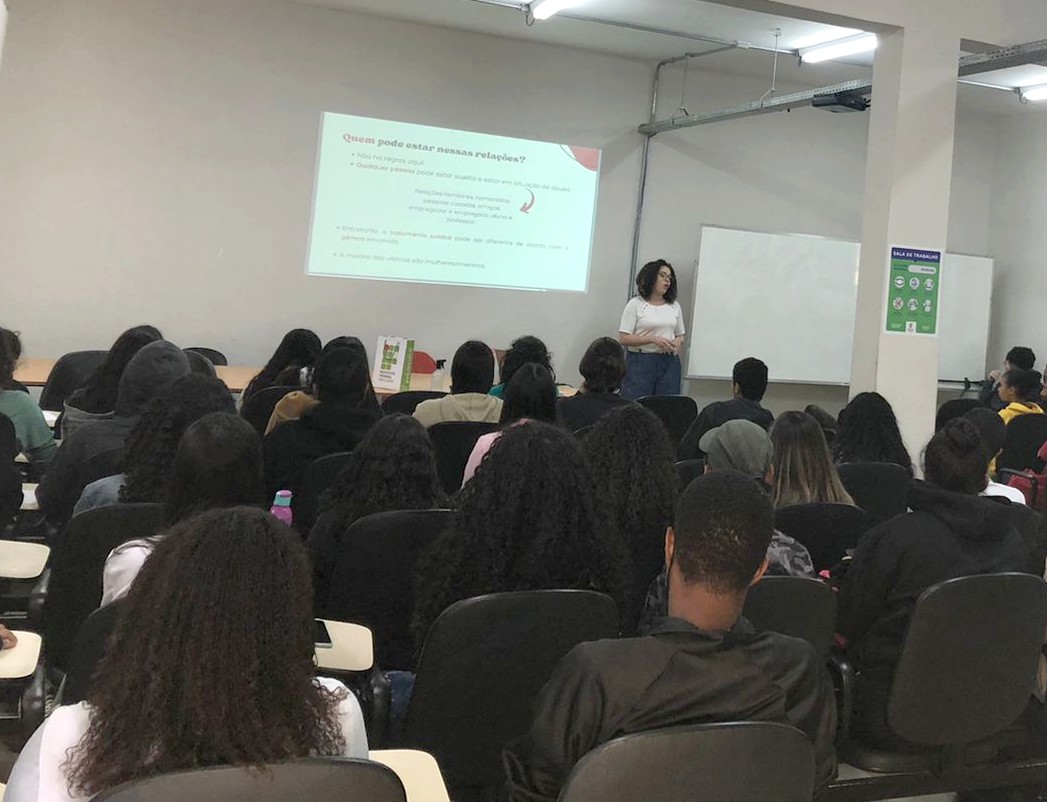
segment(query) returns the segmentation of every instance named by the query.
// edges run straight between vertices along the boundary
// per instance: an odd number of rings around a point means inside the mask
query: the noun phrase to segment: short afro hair
[[[619,390],[627,369],[623,346],[616,340],[609,337],[601,337],[592,342],[581,359],[579,371],[584,380],[584,387],[587,392],[600,393],[612,393]]]
[[[752,356],[739,361],[733,366],[732,375],[732,381],[738,385],[742,396],[749,400],[759,402],[764,396],[768,382],[768,366],[762,361]]]

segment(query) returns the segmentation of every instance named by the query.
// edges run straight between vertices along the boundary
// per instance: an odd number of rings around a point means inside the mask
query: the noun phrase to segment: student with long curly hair
[[[271,386],[278,386],[285,383],[296,385],[301,383],[300,374],[301,368],[311,368],[321,352],[321,341],[315,333],[307,329],[294,329],[287,332],[274,352],[260,372],[252,378],[242,395],[242,399],[245,403],[254,393]]]
[[[171,468],[180,439],[189,426],[204,415],[215,412],[235,413],[235,405],[229,390],[221,380],[194,373],[190,373],[174,381],[160,396],[151,401],[128,438],[122,473],[92,482],[84,490],[74,510],[74,515],[96,507],[123,502],[148,502],[161,503],[165,500]]]
[[[805,503],[840,503],[853,505],[854,501],[843,486],[832,461],[822,428],[810,414],[797,411],[790,411],[781,415],[774,424],[770,432],[774,455],[773,500],[775,508]]]
[[[836,464],[855,462],[885,462],[900,465],[912,474],[913,468],[910,456],[902,440],[896,417],[890,404],[881,394],[874,392],[864,392],[855,396],[841,412],[838,418],[838,430],[833,442],[832,453]]]
[[[239,508],[207,512],[169,530],[120,609],[114,633],[84,702],[57,708],[22,750],[7,786],[7,799],[17,802],[69,802],[89,799],[124,782],[183,769],[225,765],[259,768],[271,763],[314,755],[367,757],[367,743],[362,713],[355,698],[338,681],[315,678],[312,594],[307,555],[296,535],[262,510]]]
[[[499,367],[500,383],[489,390],[491,395],[500,398],[504,397],[504,392],[512,378],[520,368],[529,363],[537,364],[546,368],[553,375],[555,383],[555,374],[552,363],[552,356],[544,342],[533,335],[524,335],[512,341],[509,348],[504,354]]]
[[[634,634],[648,586],[664,565],[664,539],[666,530],[672,519],[677,487],[673,450],[664,426],[655,415],[641,406],[631,404],[613,409],[595,422],[582,441],[582,448],[587,458],[597,485],[600,505],[609,512],[611,521],[631,553],[632,581],[624,629],[627,634]]]
[[[414,632],[419,648],[431,624],[443,610],[458,600],[494,592],[561,588],[592,589],[607,593],[622,605],[626,599],[629,573],[627,552],[616,529],[609,525],[591,471],[575,437],[552,425],[529,421],[506,430],[456,500],[457,511],[450,525],[418,562]]]
[[[342,536],[354,522],[367,515],[385,511],[430,509],[446,506],[448,500],[440,484],[432,444],[423,425],[411,416],[395,414],[383,418],[370,430],[353,452],[348,465],[321,499],[319,516],[308,537],[307,547],[312,558],[315,596],[318,610],[323,611],[327,602],[331,575],[334,569]]]

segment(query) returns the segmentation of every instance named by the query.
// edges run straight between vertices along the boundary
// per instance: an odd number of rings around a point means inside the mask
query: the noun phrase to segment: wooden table
[[[45,385],[48,377],[57,360],[42,358],[26,358],[19,361],[14,374],[14,379],[27,386],[41,387]],[[232,393],[241,393],[253,377],[259,372],[260,368],[253,366],[215,366],[217,376],[225,382]]]

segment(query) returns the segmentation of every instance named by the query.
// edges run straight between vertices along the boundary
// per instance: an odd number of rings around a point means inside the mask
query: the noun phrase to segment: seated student
[[[162,339],[161,331],[150,325],[140,325],[127,330],[116,339],[102,363],[80,388],[76,389],[65,401],[61,418],[60,431],[63,440],[85,425],[112,417],[116,404],[120,379],[128,363],[141,348],[148,344]]]
[[[321,499],[318,517],[309,534],[307,545],[312,560],[315,597],[318,612],[326,609],[330,587],[330,579],[337,561],[342,537],[353,523],[370,514],[387,511],[429,509],[447,507],[448,501],[440,483],[432,444],[423,426],[409,415],[393,414],[383,418],[372,427],[353,451],[348,465]]]
[[[831,459],[822,428],[812,416],[799,411],[788,411],[778,418],[770,432],[773,449],[773,501],[776,508],[798,504],[817,503],[838,503],[854,505],[854,501],[843,486]]]
[[[855,396],[841,412],[838,419],[838,429],[832,447],[832,454],[836,464],[856,462],[880,462],[897,464],[913,475],[913,468],[910,456],[904,445],[893,409],[887,399],[875,392],[863,392]]]
[[[555,802],[575,763],[600,744],[618,736],[688,724],[727,721],[770,721],[794,726],[810,738],[815,748],[816,788],[823,788],[837,773],[834,746],[836,715],[832,685],[822,661],[808,642],[771,632],[757,633],[741,613],[749,587],[760,581],[766,569],[765,556],[773,527],[773,513],[768,496],[746,477],[726,470],[698,478],[683,491],[675,513],[675,523],[665,535],[665,559],[670,571],[668,616],[647,636],[579,644],[563,658],[537,698],[531,731],[509,744],[503,753],[510,802]]]
[[[998,398],[1006,405],[998,412],[1004,422],[1008,423],[1016,417],[1027,414],[1044,414],[1043,410],[1038,403],[1043,386],[1041,374],[1034,370],[1015,369],[1009,371],[1001,377],[998,390]]]
[[[600,504],[593,476],[576,439],[556,426],[537,422],[527,422],[507,429],[456,499],[456,512],[449,526],[419,560],[413,628],[419,648],[435,618],[454,601],[500,591],[570,588],[599,590],[623,603],[626,593],[628,558],[618,533],[608,525],[606,512]]]
[[[970,410],[961,417],[971,422],[978,430],[979,435],[992,463],[1002,451],[1006,435],[1006,426],[999,414],[986,407],[982,407]],[[1024,494],[1018,489],[994,480],[992,476],[986,476],[987,482],[985,489],[981,491],[980,495],[1006,498],[1015,503],[1022,504],[1027,503]]]
[[[14,461],[21,449],[17,440],[13,423],[4,415],[0,413],[0,531],[9,524],[20,509],[23,500],[22,477]]]
[[[549,423],[556,423],[556,403],[557,393],[552,373],[540,364],[528,363],[515,372],[505,391],[500,419],[501,429],[479,437],[467,461],[463,476],[463,486],[471,479],[483,459],[507,427],[522,421],[541,421]]]
[[[905,748],[886,724],[886,709],[894,670],[899,660],[908,622],[918,597],[929,587],[952,578],[975,574],[1029,570],[1028,551],[1006,508],[978,495],[985,489],[989,456],[975,425],[961,417],[950,422],[929,442],[924,455],[926,482],[914,481],[909,495],[910,513],[897,516],[868,531],[861,539],[850,566],[841,583],[838,632],[849,641],[848,652],[858,672],[854,730],[860,738],[886,748]]]
[[[15,332],[0,328],[0,413],[10,419],[14,427],[19,450],[25,453],[31,462],[48,464],[53,458],[57,449],[53,434],[45,421],[40,407],[28,394],[17,389],[7,389],[14,386],[13,376],[21,350],[20,339]]]
[[[22,345],[19,333],[0,327],[0,354],[5,349],[12,364],[17,365],[22,353]],[[17,390],[28,394],[28,387],[14,379],[12,371],[12,376],[0,381],[0,390]]]
[[[630,403],[613,409],[593,424],[591,429],[582,440],[582,448],[596,480],[601,506],[609,512],[611,521],[631,553],[631,590],[623,631],[627,634],[635,634],[648,586],[663,567],[664,534],[672,519],[677,489],[673,450],[664,426],[654,414],[637,404]]]
[[[582,386],[574,397],[557,399],[557,410],[560,422],[567,430],[574,431],[592,425],[610,410],[634,404],[620,395],[621,384],[626,372],[626,362],[623,348],[617,340],[609,337],[601,337],[592,342],[581,359],[579,371],[583,378]]]
[[[734,471],[748,477],[770,496],[774,476],[773,449],[769,435],[758,425],[746,420],[733,420],[706,433],[699,445],[707,455],[705,474],[720,471]],[[774,576],[793,576],[815,578],[816,574],[812,559],[807,549],[793,538],[775,529],[766,556],[768,567],[767,574]],[[667,574],[664,567],[648,590],[638,631],[645,633],[662,617],[667,614]]]
[[[314,628],[308,559],[297,535],[262,510],[236,508],[209,512],[171,528],[146,564],[116,619],[115,629],[84,702],[57,708],[26,744],[12,770],[5,797],[10,802],[83,802],[122,783],[182,769],[229,765],[262,769],[266,764],[313,756],[368,757],[363,715],[355,698],[339,681],[314,677]]]
[[[471,421],[496,423],[500,419],[502,404],[500,399],[489,395],[494,379],[494,355],[489,346],[479,341],[468,341],[457,349],[452,361],[450,394],[441,398],[426,400],[419,404],[413,415],[426,429],[437,423],[449,421]]]
[[[321,342],[315,333],[307,329],[293,329],[285,334],[277,348],[261,371],[253,377],[242,394],[242,401],[246,402],[251,396],[263,389],[273,386],[304,384],[301,375],[302,368],[310,368],[318,358],[321,350]]]
[[[761,360],[750,357],[735,363],[732,372],[732,383],[733,398],[728,401],[713,402],[704,408],[689,428],[677,449],[677,459],[682,460],[702,458],[699,442],[706,432],[734,419],[750,420],[767,430],[775,420],[773,414],[759,405],[766,391],[768,380],[768,368]]]
[[[299,419],[282,424],[264,438],[265,471],[267,486],[271,495],[282,489],[296,491],[300,488],[306,469],[313,460],[331,453],[352,451],[381,415],[377,409],[367,361],[356,349],[343,347],[330,350],[317,364],[313,374],[313,394],[320,402]]]
[[[154,501],[163,501],[165,526],[171,526],[209,509],[246,505],[262,508],[267,501],[263,480],[261,439],[251,425],[231,412],[215,412],[203,416],[190,425],[178,442],[176,452],[162,479],[162,487],[156,487]],[[162,535],[127,541],[113,550],[106,560],[103,572],[102,606],[126,595],[146,560],[160,542]]]
[[[505,389],[515,373],[525,364],[532,363],[545,367],[553,377],[555,384],[555,373],[551,360],[551,355],[543,342],[535,336],[525,335],[514,340],[504,355],[500,367],[500,383],[491,388],[489,392],[493,396],[502,398]]]
[[[988,379],[982,383],[979,392],[979,400],[984,404],[995,411],[1000,411],[1008,404],[1000,398],[999,390],[1003,373],[1007,373],[1013,369],[1032,370],[1035,365],[1035,354],[1029,347],[1017,346],[1010,349],[1004,359],[1003,370],[995,369],[989,373]]]
[[[88,462],[95,456],[125,450],[127,438],[151,400],[163,392],[170,383],[189,372],[188,360],[182,350],[168,341],[160,340],[144,346],[131,358],[120,379],[117,401],[112,418],[94,422],[76,431],[64,441],[37,490],[37,499],[48,520],[55,525],[64,524],[71,516],[75,505],[86,485],[108,474],[93,475],[94,467]]]
[[[162,503],[165,499],[171,466],[181,437],[190,424],[209,413],[216,412],[236,413],[232,394],[221,380],[190,372],[172,382],[159,396],[151,401],[128,438],[122,473],[97,480],[86,486],[74,509],[74,515],[93,508],[124,502],[143,502]]]

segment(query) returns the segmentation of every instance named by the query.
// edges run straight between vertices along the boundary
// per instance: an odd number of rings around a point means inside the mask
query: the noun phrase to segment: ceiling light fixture
[[[545,20],[560,12],[580,4],[584,0],[534,0],[529,5],[529,10],[535,20]]]
[[[877,35],[869,33],[861,33],[848,37],[801,49],[799,53],[800,58],[803,63],[818,63],[868,52],[875,50],[878,44]]]
[[[1022,88],[1020,91],[1022,102],[1043,101],[1047,100],[1047,84]]]

